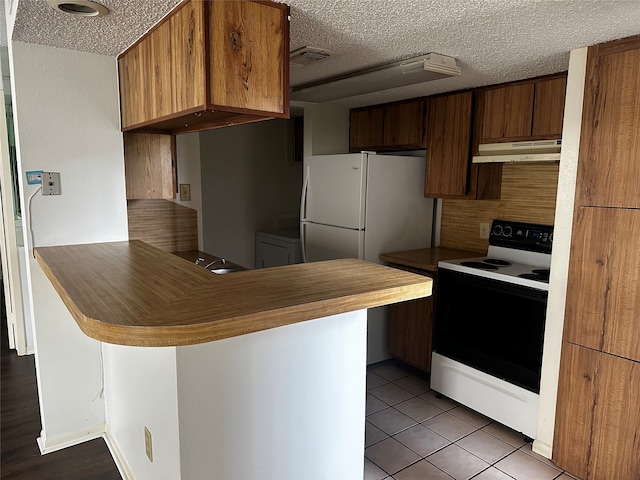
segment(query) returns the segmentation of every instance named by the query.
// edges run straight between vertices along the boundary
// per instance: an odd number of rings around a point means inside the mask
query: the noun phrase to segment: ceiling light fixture
[[[103,16],[108,14],[109,10],[104,6],[89,0],[47,0],[47,3],[53,8],[59,11],[70,14],[80,16]]]
[[[427,54],[342,75],[298,86],[292,88],[290,98],[297,101],[320,102],[346,98],[358,95],[380,91],[460,75],[460,69],[457,65],[455,58],[433,53]]]

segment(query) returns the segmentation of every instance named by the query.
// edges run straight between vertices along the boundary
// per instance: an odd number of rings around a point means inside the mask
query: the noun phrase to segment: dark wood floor
[[[1,406],[0,429],[0,479],[5,480],[13,479],[36,480],[62,479],[67,480],[120,480],[121,478],[103,439],[98,439],[42,456],[36,442],[41,429],[35,372],[35,368],[33,355],[19,357],[14,351],[8,348],[5,311],[2,304],[1,315],[1,361],[0,402]]]

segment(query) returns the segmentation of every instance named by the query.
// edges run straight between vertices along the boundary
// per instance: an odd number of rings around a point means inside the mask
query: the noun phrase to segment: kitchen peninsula
[[[366,309],[431,295],[431,279],[387,267],[351,259],[329,261],[215,275],[187,261],[138,241],[36,248],[36,258],[84,333],[103,342],[106,437],[122,470],[129,478],[263,478],[362,478],[364,441],[366,346]],[[145,428],[153,439],[145,455]]]

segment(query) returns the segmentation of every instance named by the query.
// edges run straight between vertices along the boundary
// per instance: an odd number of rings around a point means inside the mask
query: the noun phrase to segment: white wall
[[[288,120],[273,120],[218,129],[200,133],[200,142],[204,251],[247,267],[255,266],[255,230],[275,228],[274,215],[298,212],[302,178],[302,163],[293,161],[290,148],[292,131]]]
[[[562,342],[571,240],[581,126],[586,66],[587,48],[571,51],[568,75],[564,115],[562,146],[554,225],[554,237],[546,319],[537,432],[533,447],[536,452],[551,458],[552,451],[560,358]]]
[[[103,344],[105,364],[105,391],[106,419],[108,427],[108,438],[116,459],[130,479],[173,480],[180,478],[180,455],[176,371],[176,347],[163,347],[149,348]],[[153,463],[146,457],[144,430],[146,426],[151,433],[152,439]]]
[[[181,201],[178,193],[176,199],[171,201],[197,211],[198,235],[198,246],[201,251],[204,243],[203,237],[202,197],[201,178],[200,151],[199,133],[190,133],[176,136],[177,176],[179,184],[190,184],[191,197],[191,201]]]
[[[177,348],[178,402],[180,413],[180,443],[183,479],[304,480],[325,479],[362,479],[363,473],[365,399],[366,309],[198,345]]]
[[[12,41],[10,52],[13,64],[13,97],[23,217],[23,227],[26,249],[30,254],[33,243],[28,233],[28,226],[31,221],[35,246],[127,240],[128,236],[126,210],[122,137],[119,131],[119,109],[116,62],[114,58]],[[28,296],[33,310],[36,363],[42,422],[41,446],[46,450],[52,450],[99,434],[104,428],[104,404],[101,396],[102,382],[100,343],[82,334],[50,283],[31,255],[27,271]],[[30,215],[26,199],[37,189],[25,184],[24,171],[39,170],[60,172],[62,194],[57,196],[34,195]]]
[[[349,109],[343,106],[339,106],[331,104],[318,104],[304,107],[304,156],[331,154],[340,154],[349,152]]]

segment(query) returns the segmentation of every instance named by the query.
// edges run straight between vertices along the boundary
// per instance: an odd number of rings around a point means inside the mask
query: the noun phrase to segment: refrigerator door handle
[[[309,181],[310,169],[308,165],[303,185],[301,197],[300,214],[300,221],[306,221],[307,219],[306,215],[307,205],[307,196]]]
[[[306,251],[305,247],[306,241],[305,235],[306,231],[306,223],[301,222],[300,227],[300,238],[301,254],[301,258],[303,263],[307,263],[306,255]]]

